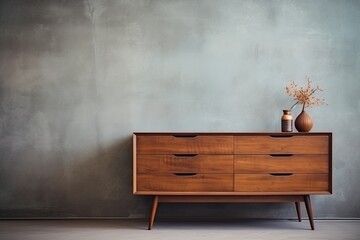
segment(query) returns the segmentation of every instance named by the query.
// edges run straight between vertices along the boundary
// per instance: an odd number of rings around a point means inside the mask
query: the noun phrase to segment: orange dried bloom
[[[327,105],[324,99],[317,98],[313,96],[314,93],[319,90],[320,91],[324,91],[318,86],[316,86],[316,88],[312,86],[312,82],[308,76],[305,76],[305,80],[307,81],[307,85],[304,87],[298,87],[295,83],[294,81],[291,81],[289,85],[285,87],[286,91],[288,95],[293,97],[295,103],[292,108],[297,104],[301,104],[303,105],[303,109],[307,107],[311,107],[323,105]]]

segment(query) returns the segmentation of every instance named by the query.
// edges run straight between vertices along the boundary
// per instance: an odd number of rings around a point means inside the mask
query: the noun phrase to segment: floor
[[[315,221],[316,231],[310,230],[309,222],[306,220],[299,222],[292,220],[276,220],[272,221],[268,220],[215,221],[198,221],[160,220],[155,222],[153,230],[147,231],[147,222],[144,220],[0,220],[0,240],[74,240],[88,240],[99,239],[103,240],[116,239],[123,239],[130,240],[134,239],[145,240],[149,240],[153,239],[160,240],[176,240],[180,239],[191,240],[196,240],[247,239],[277,239],[275,240],[289,239],[293,240],[300,239],[352,240],[360,240],[360,220],[319,220]]]

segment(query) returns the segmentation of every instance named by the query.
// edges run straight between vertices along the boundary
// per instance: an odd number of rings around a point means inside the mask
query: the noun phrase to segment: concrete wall
[[[292,101],[283,88],[292,78],[302,85],[304,77],[308,75],[325,90],[318,95],[324,97],[329,105],[307,110],[316,123],[312,131],[331,131],[334,135],[333,147],[334,191],[333,196],[314,196],[313,201],[316,218],[360,218],[360,195],[359,190],[360,174],[360,96],[360,2],[335,0],[328,1],[262,0],[247,1],[233,0],[102,0],[96,1],[52,0],[36,1],[2,0],[0,6],[0,217],[142,217],[147,216],[150,198],[132,196],[132,176],[131,135],[133,131],[238,131],[242,132],[265,131],[280,131],[281,110],[291,106]],[[296,217],[293,204],[246,204],[242,205],[226,204],[163,204],[159,210],[159,217],[183,216],[245,218],[249,217],[276,218]],[[300,109],[296,108],[293,115],[297,115]]]

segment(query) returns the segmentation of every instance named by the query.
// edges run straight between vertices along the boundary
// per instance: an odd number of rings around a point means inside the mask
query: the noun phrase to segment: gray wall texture
[[[329,105],[307,109],[314,120],[314,131],[331,131],[334,135],[333,149],[334,193],[330,196],[313,196],[313,202],[316,218],[360,218],[360,123],[360,1],[324,0],[139,0],[91,0],[85,1],[63,0],[1,0],[0,7],[0,218],[33,217],[117,217],[134,218],[147,216],[151,198],[132,195],[132,148],[131,135],[133,131],[228,131],[251,132],[264,131],[279,132],[282,109],[289,108],[293,102],[283,89],[292,79],[303,85],[306,74],[325,90],[318,95],[325,98]],[[159,217],[285,218],[295,217],[294,204],[162,204],[159,209]],[[294,117],[300,112],[298,107],[293,113]]]

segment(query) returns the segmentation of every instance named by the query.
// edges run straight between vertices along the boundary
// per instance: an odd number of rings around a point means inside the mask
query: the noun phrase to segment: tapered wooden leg
[[[314,226],[313,215],[311,203],[310,196],[305,194],[304,199],[305,204],[309,219],[312,231],[313,230],[315,229]]]
[[[153,202],[152,204],[152,208],[150,214],[148,229],[149,230],[151,230],[154,222],[157,211],[158,203],[158,196],[154,196]]]
[[[298,220],[300,223],[302,219],[301,218],[301,209],[300,202],[295,202],[296,209],[298,218]]]

